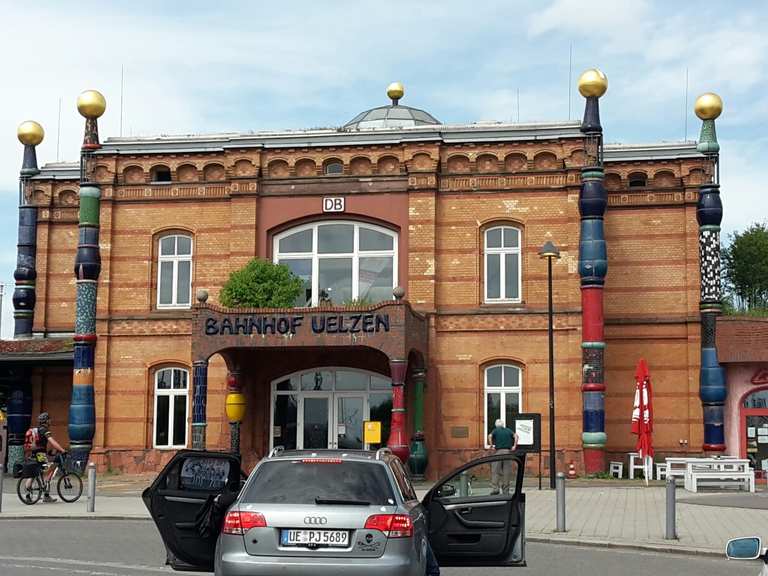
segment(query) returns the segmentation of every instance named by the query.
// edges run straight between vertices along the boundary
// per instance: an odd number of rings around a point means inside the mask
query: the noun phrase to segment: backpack
[[[38,448],[39,444],[39,429],[36,427],[30,429],[25,433],[24,449],[25,453],[30,452]]]

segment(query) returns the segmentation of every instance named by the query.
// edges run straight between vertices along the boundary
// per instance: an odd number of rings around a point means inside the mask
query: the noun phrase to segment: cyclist
[[[29,429],[26,434],[25,439],[25,451],[28,451],[30,457],[41,465],[48,464],[48,451],[49,445],[55,453],[64,455],[65,451],[63,447],[53,437],[50,431],[51,418],[47,412],[41,412],[38,417],[38,426]],[[49,487],[50,481],[56,470],[57,464],[55,460],[48,469],[44,485],[45,485],[44,502],[50,503],[57,500],[51,497],[49,491]],[[27,490],[31,487],[32,479],[27,480]],[[31,497],[28,492],[26,498],[31,501]]]

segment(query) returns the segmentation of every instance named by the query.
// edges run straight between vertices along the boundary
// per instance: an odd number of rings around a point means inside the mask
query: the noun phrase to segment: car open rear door
[[[525,454],[509,453],[489,456],[475,460],[455,470],[439,481],[425,497],[423,502],[428,518],[428,535],[431,546],[441,566],[525,566],[525,495],[521,492],[525,467]]]
[[[167,551],[167,562],[174,570],[213,572],[216,541],[221,528],[215,498],[231,502],[240,490],[240,459],[235,455],[228,453],[182,450],[175,455],[151,485],[143,492],[142,497],[160,533]]]

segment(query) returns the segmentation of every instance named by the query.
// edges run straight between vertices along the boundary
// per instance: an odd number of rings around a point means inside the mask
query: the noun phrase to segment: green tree
[[[730,236],[730,243],[723,251],[722,255],[723,269],[726,291],[735,313],[750,313],[755,314],[768,313],[768,226],[764,224],[754,224],[742,233],[736,232]]]
[[[266,308],[284,308],[293,307],[303,287],[303,281],[294,275],[287,266],[275,264],[265,260],[253,259],[245,267],[232,273],[222,289],[219,298],[222,305],[230,308],[243,307]]]

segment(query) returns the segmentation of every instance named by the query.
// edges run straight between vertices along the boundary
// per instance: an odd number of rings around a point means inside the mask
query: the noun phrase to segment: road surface
[[[4,576],[148,576],[174,573],[164,565],[164,550],[155,526],[150,521],[72,520],[0,520],[0,573]],[[625,576],[647,576],[651,574],[673,574],[677,576],[754,576],[759,573],[760,565],[752,562],[733,562],[717,559],[560,545],[529,543],[527,550],[529,568],[525,569],[444,569],[443,574],[450,576],[508,576],[517,572],[522,576],[551,576],[562,573],[572,576],[616,575]]]

